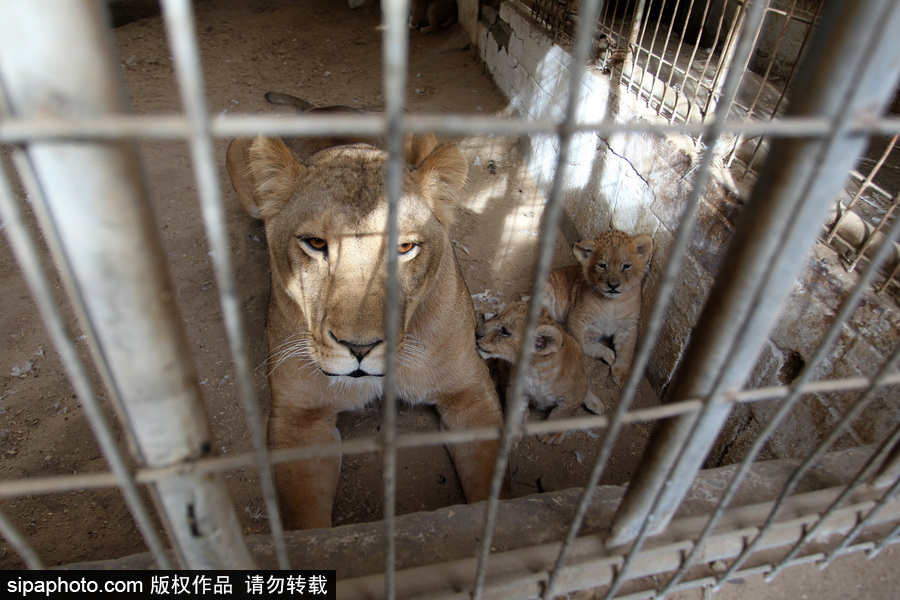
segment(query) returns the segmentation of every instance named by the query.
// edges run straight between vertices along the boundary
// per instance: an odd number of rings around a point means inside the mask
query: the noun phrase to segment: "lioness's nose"
[[[333,333],[329,332],[332,338],[338,343],[348,348],[352,355],[360,362],[373,349],[377,346],[382,343],[383,340],[378,340],[371,343],[359,343],[338,339]]]

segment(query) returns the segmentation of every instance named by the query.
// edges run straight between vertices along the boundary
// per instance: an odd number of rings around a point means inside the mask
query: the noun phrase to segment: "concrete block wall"
[[[664,264],[693,182],[691,178],[699,156],[688,136],[662,136],[640,133],[620,133],[606,138],[593,134],[579,134],[564,176],[564,234],[570,243],[596,235],[612,227],[634,234],[646,233],[654,237],[654,255],[644,287],[643,321],[648,317]],[[570,49],[556,43],[532,21],[528,9],[515,1],[478,5],[476,0],[462,0],[462,20],[494,82],[508,98],[514,115],[534,119],[562,117],[569,84]],[[742,212],[744,193],[727,172],[718,170],[705,189],[676,290],[648,369],[648,378],[659,395],[666,391],[719,267],[720,259]],[[748,386],[753,388],[789,384],[804,365],[857,275],[844,273],[833,251],[818,247],[758,362]],[[872,369],[900,339],[900,316],[892,299],[870,295],[852,320],[821,370],[821,377],[872,376]],[[764,451],[768,458],[798,457],[811,451],[856,394],[806,395]],[[593,71],[584,75],[580,118],[595,122],[612,113],[618,122],[653,121],[658,118],[631,95],[620,91],[608,75]],[[710,466],[738,461],[777,407],[776,400],[738,406],[710,458]],[[879,442],[900,418],[900,409],[887,390],[839,442],[839,448]],[[558,142],[553,136],[534,136],[521,142],[531,173],[541,191],[547,194],[555,174]]]

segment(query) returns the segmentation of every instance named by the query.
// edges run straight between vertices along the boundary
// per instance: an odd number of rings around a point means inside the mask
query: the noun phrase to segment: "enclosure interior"
[[[247,5],[216,0],[199,3],[194,7],[210,115],[285,114],[292,109],[265,103],[265,91],[291,93],[313,104],[376,108],[383,107],[380,11],[377,5],[351,10],[340,3],[269,1]],[[529,292],[557,145],[552,136],[469,135],[458,139],[469,164],[469,191],[452,233],[454,248],[477,310],[489,313]],[[526,50],[516,49],[516,38],[570,50],[572,40],[537,33],[546,28],[517,3],[486,3],[473,15],[471,2],[460,2],[462,26],[431,34],[410,31],[407,106],[412,112],[543,119],[558,116],[564,61],[533,74],[548,97],[529,94],[531,105],[523,99]],[[107,467],[9,250],[0,253],[4,377],[0,386],[0,443],[5,480],[98,473]],[[187,143],[143,138],[138,142],[144,174],[216,442],[214,452],[226,456],[251,449],[209,257]],[[644,319],[659,283],[701,147],[690,137],[625,132],[586,141],[595,160],[571,176],[584,181],[563,195],[564,214],[552,259],[554,267],[574,263],[570,244],[613,227],[654,236],[655,253],[645,284]],[[756,174],[750,170],[759,138],[734,139],[722,154],[698,215],[696,231],[662,332],[631,410],[657,408],[676,370]],[[121,557],[147,549],[118,490],[103,488],[3,498],[0,507],[51,565]],[[875,226],[861,222],[862,239],[855,241],[844,225],[842,247],[818,246],[746,388],[788,386],[801,370],[826,326],[837,305],[858,278],[839,253],[862,254]],[[183,110],[158,4],[133,0],[110,3],[113,41],[131,105],[136,115],[160,115]],[[241,306],[262,412],[267,410],[265,314],[268,297],[268,253],[262,224],[242,211],[222,169],[225,208]],[[821,378],[871,377],[900,336],[896,283],[887,272],[881,294],[869,293],[830,357]],[[509,472],[513,498],[583,486],[597,452],[597,430],[571,432],[562,445],[548,446],[527,435],[510,457]],[[624,72],[613,47],[599,49],[588,75],[605,86],[625,73],[639,90],[599,88],[604,110],[613,105],[621,121],[691,123],[690,102],[645,90],[638,68],[672,84],[662,59]],[[397,514],[430,511],[464,502],[449,455],[441,445],[399,451]],[[856,396],[849,392],[806,396],[760,457],[764,459],[803,457],[818,443]],[[382,459],[379,453],[345,454],[334,517],[334,525],[377,521],[383,517]],[[859,196],[888,196],[887,208],[870,209],[889,223],[898,192],[895,141],[883,136],[874,140],[858,176],[849,181],[843,207]],[[739,404],[708,460],[709,467],[738,462],[774,409],[771,402]],[[882,442],[899,418],[894,388],[888,388],[833,447],[838,450]],[[268,532],[257,471],[245,466],[225,475],[244,534]],[[652,418],[625,425],[600,483],[620,486],[631,479],[651,431]],[[345,441],[378,435],[380,405],[342,416],[339,426]],[[400,406],[399,432],[438,431],[437,415],[428,409]],[[592,390],[613,407],[621,389],[611,383],[607,365],[589,361]],[[767,63],[757,56],[749,99],[768,84]],[[21,568],[22,561],[4,541],[0,555],[1,568]],[[79,332],[74,312],[64,299],[63,281],[56,279],[57,290],[74,332]],[[883,154],[887,156],[877,181],[865,177]],[[617,16],[606,9],[611,24],[627,22],[628,2]],[[811,23],[815,17],[815,2],[796,11]],[[75,341],[86,363],[92,363],[83,335]],[[3,162],[10,173],[15,169],[9,148],[3,148]],[[226,139],[216,139],[216,151],[223,166]],[[672,15],[660,14],[651,22],[669,26]],[[770,30],[781,26],[773,15]]]

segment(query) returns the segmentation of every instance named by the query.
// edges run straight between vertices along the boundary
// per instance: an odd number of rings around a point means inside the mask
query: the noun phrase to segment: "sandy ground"
[[[381,51],[378,8],[349,11],[344,3],[307,0],[268,0],[249,3],[209,0],[197,5],[197,22],[210,113],[284,113],[288,108],[266,104],[263,95],[269,89],[293,94],[319,105],[341,104],[362,108],[381,107]],[[4,239],[0,259],[0,416],[0,476],[6,479],[105,471],[106,465]],[[215,436],[215,451],[224,454],[249,450],[249,439],[224,331],[201,221],[189,153],[184,143],[151,141],[139,144],[153,205]],[[489,310],[528,291],[543,204],[524,168],[516,140],[476,137],[458,140],[470,163],[470,187],[465,209],[452,233],[456,250],[478,309]],[[146,549],[117,490],[102,489],[3,500],[0,509],[23,531],[48,565],[118,557]],[[478,64],[461,28],[430,34],[411,33],[407,105],[416,112],[503,113],[507,104]],[[153,1],[113,2],[117,58],[136,114],[178,112],[180,103],[161,20]],[[254,366],[266,362],[265,310],[268,294],[267,249],[262,226],[242,211],[224,172],[225,139],[216,145],[245,326]],[[588,474],[599,438],[595,432],[576,432],[555,448],[525,437],[510,462],[512,493],[518,496],[582,485]],[[448,453],[440,445],[399,454],[398,513],[428,510],[464,501]],[[334,515],[335,524],[371,521],[382,516],[381,456],[346,455]],[[237,512],[247,534],[268,530],[256,473],[249,470],[227,474]],[[628,481],[649,429],[640,423],[622,433],[604,480],[616,484]],[[343,415],[339,423],[344,439],[375,435],[380,420],[377,405],[363,412]],[[400,431],[438,430],[437,415],[428,409],[401,409]],[[610,402],[606,366],[592,365],[593,391]],[[5,542],[0,542],[0,568],[20,568],[23,563]],[[268,392],[262,366],[256,370],[261,413],[268,410]],[[556,267],[574,262],[566,242],[557,242]],[[656,402],[645,382],[637,404],[645,406]],[[85,360],[89,359],[86,343],[74,324],[73,334]]]

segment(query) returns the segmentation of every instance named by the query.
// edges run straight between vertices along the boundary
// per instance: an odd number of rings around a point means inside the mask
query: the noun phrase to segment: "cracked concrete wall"
[[[699,154],[688,136],[664,136],[628,132],[605,137],[579,133],[563,178],[565,216],[561,230],[571,244],[614,227],[632,234],[646,233],[654,237],[654,257],[645,280],[642,322],[646,322],[691,186]],[[556,43],[531,21],[529,11],[518,2],[483,2],[478,20],[467,29],[488,72],[508,98],[514,115],[532,119],[562,118],[569,82],[570,50]],[[745,189],[727,171],[717,170],[705,188],[675,292],[648,368],[648,380],[662,397],[679,362],[720,265],[720,259],[742,212]],[[797,376],[829,324],[841,299],[848,293],[857,275],[844,273],[834,252],[824,247],[817,249],[759,360],[748,386],[752,388],[787,385]],[[816,377],[828,378],[868,375],[900,338],[900,317],[891,299],[869,295]],[[856,394],[806,395],[764,450],[764,458],[799,457],[812,450]],[[620,94],[609,75],[591,71],[584,75],[579,118],[597,122],[612,113],[618,122],[654,121],[659,118],[630,94]],[[737,406],[710,457],[710,467],[739,460],[777,407],[774,401]],[[838,442],[838,448],[879,442],[900,418],[898,403],[889,397],[889,388]],[[553,136],[532,136],[521,141],[533,177],[545,196],[555,176],[559,141]]]

